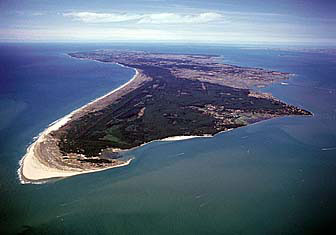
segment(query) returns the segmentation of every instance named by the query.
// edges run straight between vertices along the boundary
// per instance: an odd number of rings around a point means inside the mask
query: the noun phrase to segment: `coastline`
[[[90,112],[94,112],[103,108],[134,89],[138,88],[142,83],[148,80],[148,77],[141,72],[143,71],[117,63],[113,63],[123,67],[131,68],[135,70],[135,75],[127,82],[115,89],[102,96],[97,98],[85,105],[75,110],[61,118],[53,122],[35,138],[33,143],[27,148],[27,152],[19,162],[20,168],[17,170],[21,184],[32,183],[42,183],[55,178],[62,178],[76,175],[96,172],[118,167],[129,165],[133,159],[123,160],[116,160],[107,164],[90,166],[84,164],[79,166],[72,166],[59,160],[62,156],[57,144],[58,139],[53,137],[51,133],[58,130],[64,126],[70,121],[75,120]],[[119,152],[129,151],[154,142],[176,141],[197,138],[203,138],[213,137],[221,133],[230,131],[233,129],[228,129],[212,135],[207,134],[199,136],[188,136],[184,135],[180,136],[171,136],[161,139],[153,140],[142,144],[133,148],[121,150]],[[112,63],[88,59],[78,58],[68,55],[72,58],[83,60],[88,60],[103,63]],[[257,121],[258,122],[246,124],[249,125],[261,122]],[[63,156],[63,158],[69,156]]]
[[[137,69],[117,63],[113,63],[120,66],[134,69],[136,73],[130,80],[108,93],[91,101],[85,105],[75,110],[61,118],[49,124],[47,128],[33,138],[34,140],[28,147],[26,153],[19,162],[19,168],[17,171],[18,176],[21,184],[39,184],[48,182],[48,180],[59,178],[63,178],[83,174],[92,173],[129,165],[134,158],[130,159],[120,164],[97,169],[59,169],[48,166],[39,160],[39,156],[35,151],[39,144],[43,143],[51,132],[57,130],[68,123],[74,116],[82,111],[89,106],[105,98],[122,89],[134,81],[141,73]],[[216,135],[203,135],[201,136],[174,136],[156,140],[153,140],[131,149],[123,150],[120,152],[130,150],[155,142],[160,141],[164,142],[184,140],[196,138],[208,138]],[[76,58],[71,56],[69,57],[82,60],[88,60],[86,59]],[[96,60],[92,60],[101,63],[108,63]],[[230,131],[230,129],[219,133]]]
[[[211,135],[204,135],[200,136],[176,136],[168,137],[163,139],[157,140],[160,141],[175,141],[184,140],[196,138],[203,138],[214,137]]]
[[[86,108],[91,105],[101,100],[122,89],[131,83],[136,80],[140,73],[136,68],[130,68],[135,70],[135,75],[127,82],[123,84],[117,88],[106,94],[73,111],[65,116],[49,124],[47,128],[40,133],[28,147],[26,153],[19,162],[19,168],[17,171],[20,182],[23,184],[45,181],[52,178],[62,178],[82,174],[95,172],[128,165],[134,159],[130,159],[120,164],[104,168],[83,170],[79,169],[75,170],[61,170],[56,168],[52,168],[41,162],[35,152],[37,145],[42,143],[51,132],[57,130],[69,122],[73,116]],[[128,67],[123,65],[117,64],[120,66]]]
[[[120,66],[134,69],[136,73],[130,80],[108,93],[91,101],[85,105],[75,110],[61,118],[49,124],[47,128],[41,132],[38,136],[34,137],[34,141],[28,146],[26,153],[19,162],[19,168],[17,171],[19,179],[21,184],[38,184],[45,183],[52,179],[69,177],[72,176],[102,171],[114,168],[126,166],[130,164],[133,158],[126,161],[120,164],[97,169],[70,169],[72,170],[64,169],[59,169],[48,166],[39,160],[39,156],[35,151],[39,144],[43,143],[48,135],[53,131],[56,131],[65,125],[77,114],[89,106],[101,100],[122,89],[134,81],[141,73],[137,69],[123,65],[124,64],[114,63]],[[163,142],[184,140],[196,138],[209,137],[214,137],[211,135],[203,135],[201,136],[174,136],[156,140],[141,144],[141,145],[131,149],[134,149],[157,141],[163,141]],[[67,55],[74,59],[87,60],[87,59],[78,58]],[[101,63],[109,63],[96,60],[92,60]],[[128,149],[122,151],[132,150]]]

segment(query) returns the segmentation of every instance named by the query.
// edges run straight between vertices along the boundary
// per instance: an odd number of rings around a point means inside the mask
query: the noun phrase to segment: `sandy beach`
[[[136,81],[140,74],[138,70],[134,69],[136,72],[131,80],[110,92],[96,99],[74,111],[60,119],[57,120],[49,125],[37,138],[27,149],[26,153],[20,161],[19,164],[20,166],[18,170],[19,179],[22,184],[29,183],[37,183],[48,179],[55,178],[59,178],[72,176],[80,174],[90,173],[104,170],[128,165],[132,159],[126,161],[122,161],[118,164],[104,168],[93,169],[67,168],[61,169],[56,167],[52,167],[52,164],[49,164],[49,160],[46,162],[42,160],[45,156],[41,156],[40,151],[44,144],[49,141],[50,137],[50,133],[57,130],[66,124],[76,116],[80,116],[84,113],[93,109],[89,106],[93,106],[103,100],[112,95]]]
[[[68,140],[62,136],[62,133],[67,133],[68,129],[78,120],[88,114],[92,115],[95,120],[96,115],[110,105],[121,100],[121,98],[140,87],[147,82],[151,81],[154,79],[142,70],[128,67],[135,70],[135,75],[127,82],[119,87],[79,108],[49,125],[27,149],[27,152],[20,161],[20,166],[18,173],[21,183],[31,183],[45,181],[52,178],[59,178],[100,171],[104,170],[129,165],[132,159],[124,160],[121,158],[110,159],[95,157],[102,153],[104,147],[99,148],[97,152],[89,158],[83,154],[80,149],[63,152],[61,152],[59,145]],[[195,135],[199,132],[186,132],[195,134],[190,136],[187,135],[175,136],[173,132],[166,135],[161,135],[161,139],[154,140],[141,144],[133,144],[131,149],[137,148],[155,141],[174,141],[185,140],[195,138],[213,137],[213,135],[204,134],[199,136]],[[258,98],[269,98],[269,95],[256,93],[251,95]],[[116,153],[131,150],[129,149],[114,149],[112,148],[107,151],[112,151]],[[217,134],[232,130],[225,127]],[[126,65],[116,63],[120,66],[127,67]],[[276,116],[270,116],[265,119],[273,118]],[[106,63],[97,60],[93,60],[100,63]],[[212,133],[210,130],[204,133]],[[168,136],[166,139],[162,137]]]
[[[90,173],[109,169],[129,165],[132,159],[125,161],[120,161],[119,163],[112,166],[96,168],[97,169],[90,169],[74,168],[63,166],[59,167],[52,162],[52,156],[44,156],[45,153],[48,153],[48,148],[54,144],[50,133],[54,131],[58,130],[72,120],[80,117],[86,113],[103,107],[107,103],[108,103],[112,100],[108,98],[117,92],[121,92],[120,96],[128,92],[126,87],[138,81],[135,80],[143,80],[139,71],[135,69],[136,73],[128,82],[108,93],[92,101],[49,125],[27,149],[27,152],[20,161],[20,167],[18,170],[19,179],[22,184],[29,183],[41,183],[45,182],[49,179],[56,178],[62,178],[82,174]],[[203,137],[212,137],[209,135],[202,136],[175,136],[149,142],[141,145],[142,146],[155,141],[175,141]],[[135,87],[139,85],[139,81],[135,86]],[[122,92],[122,88],[127,91]],[[126,67],[124,65],[118,64],[118,65]]]
[[[200,136],[175,136],[169,137],[162,139],[158,140],[161,141],[173,141],[184,140],[196,138],[200,138],[213,137],[212,135],[204,135]]]
[[[18,170],[19,179],[22,184],[33,183],[43,183],[54,178],[61,178],[73,176],[81,174],[91,173],[105,170],[129,165],[133,159],[129,159],[125,161],[121,161],[111,166],[95,168],[96,169],[74,168],[64,166],[60,166],[53,162],[53,151],[56,150],[52,148],[55,144],[53,139],[50,134],[51,133],[58,130],[72,120],[80,117],[87,113],[101,108],[108,103],[116,99],[114,96],[122,95],[140,85],[145,79],[137,69],[132,68],[136,72],[131,80],[110,92],[73,111],[69,114],[53,122],[42,132],[39,135],[33,143],[27,148],[27,152],[19,162],[20,166]],[[204,135],[202,136],[174,136],[162,139],[150,141],[139,146],[138,147],[157,141],[177,141],[195,138],[212,137],[211,135]],[[46,154],[50,153],[50,156],[45,156]],[[126,67],[126,66],[119,64],[118,65]],[[134,88],[128,88],[128,86],[133,87]]]

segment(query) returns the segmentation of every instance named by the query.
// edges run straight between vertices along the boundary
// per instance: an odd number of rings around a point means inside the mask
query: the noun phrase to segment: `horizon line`
[[[1,40],[0,38],[0,43],[6,43],[37,44],[39,43],[44,44],[48,43],[59,44],[59,43],[66,44],[66,43],[73,44],[89,44],[93,43],[102,44],[144,44],[179,44],[184,45],[188,44],[213,45],[242,45],[265,46],[270,46],[274,45],[275,46],[279,45],[288,46],[309,46],[330,47],[336,47],[336,43],[332,43],[298,42],[284,42],[286,41],[281,42],[259,41],[252,41],[248,42],[244,41],[237,42],[228,41],[218,42],[212,41],[214,42],[196,41],[184,41],[162,40],[150,40],[152,41],[144,40],[134,40],[130,41],[118,40],[63,40]]]

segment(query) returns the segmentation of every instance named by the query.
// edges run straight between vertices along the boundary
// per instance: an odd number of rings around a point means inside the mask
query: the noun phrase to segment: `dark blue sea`
[[[335,233],[336,189],[336,55],[321,54],[295,51],[283,51],[243,45],[222,46],[218,45],[123,44],[17,44],[0,44],[0,234],[259,234],[327,234],[332,228]],[[270,93],[284,101],[315,113],[313,117],[286,117],[266,121],[217,135],[213,138],[202,138],[173,142],[155,142],[126,153],[136,159],[128,166],[91,174],[82,175],[38,185],[21,185],[17,175],[20,160],[35,137],[54,121],[128,81],[134,74],[133,70],[116,65],[73,59],[66,55],[70,52],[92,50],[105,48],[132,49],[159,52],[220,54],[224,63],[272,69],[296,74],[286,85],[276,84],[261,90]]]

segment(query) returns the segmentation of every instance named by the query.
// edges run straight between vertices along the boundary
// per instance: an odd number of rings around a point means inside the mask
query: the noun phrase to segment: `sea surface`
[[[336,194],[336,56],[294,51],[282,51],[242,45],[222,46],[218,45],[128,44],[45,44],[0,44],[0,234],[226,234],[324,234],[335,228]],[[314,117],[286,117],[265,121],[217,135],[213,138],[200,138],[175,142],[154,142],[125,154],[136,158],[129,166],[91,174],[82,175],[38,185],[21,185],[17,175],[20,160],[35,137],[51,123],[79,107],[127,82],[134,74],[133,70],[115,65],[74,59],[67,56],[68,52],[93,50],[104,48],[133,49],[160,52],[218,54],[224,63],[258,67],[297,74],[285,84],[275,84],[261,90],[272,94],[281,100],[314,112]]]

